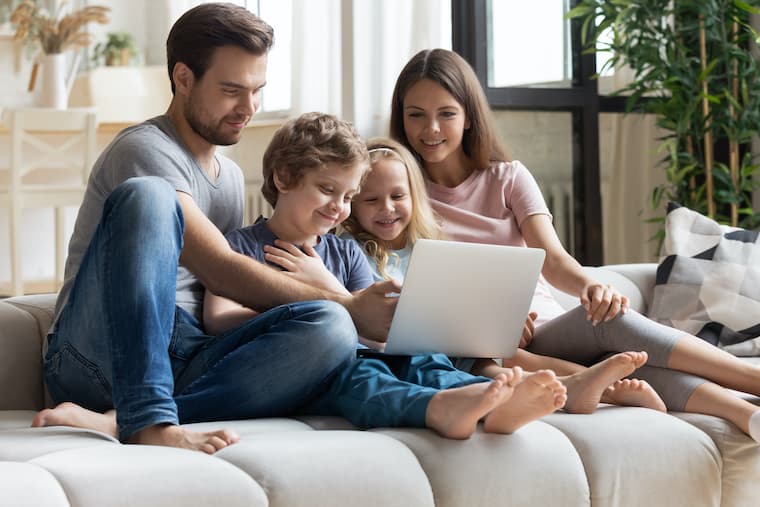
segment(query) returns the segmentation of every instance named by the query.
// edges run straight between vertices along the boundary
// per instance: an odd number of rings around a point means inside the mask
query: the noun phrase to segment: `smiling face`
[[[469,121],[461,104],[446,90],[434,81],[427,79],[421,79],[409,88],[403,98],[403,127],[409,143],[414,151],[421,157],[426,168],[437,165],[458,164],[465,158],[462,141],[465,129],[469,128]]]
[[[327,233],[341,223],[349,216],[351,209],[351,200],[357,192],[366,168],[364,163],[355,164],[348,167],[332,163],[323,167],[306,171],[297,183],[287,188],[276,176],[275,179],[279,193],[274,212],[269,221],[270,228],[280,239],[300,245],[305,244],[314,245],[317,241],[317,237]]]
[[[193,78],[183,109],[185,119],[194,133],[211,145],[232,145],[240,140],[243,129],[260,106],[261,92],[266,80],[267,55],[255,55],[237,46],[222,46],[215,51],[208,68],[199,81]]]
[[[412,218],[413,206],[408,175],[406,168],[400,160],[392,158],[382,158],[372,163],[372,168],[365,181],[360,192],[354,200],[354,216],[364,230],[376,237],[387,242],[394,249],[403,249],[407,242],[407,228]]]

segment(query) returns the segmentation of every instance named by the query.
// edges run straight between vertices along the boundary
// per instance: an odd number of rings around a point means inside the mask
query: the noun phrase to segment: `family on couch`
[[[275,135],[264,159],[264,194],[276,208],[271,218],[241,230],[243,181],[240,167],[214,150],[217,145],[235,144],[258,106],[274,31],[260,19],[239,6],[210,3],[189,10],[174,24],[167,41],[167,59],[174,97],[166,114],[121,132],[97,160],[71,241],[64,286],[59,295],[45,359],[46,386],[58,407],[41,411],[32,425],[72,425],[102,430],[130,443],[159,444],[214,452],[238,440],[233,431],[190,432],[179,423],[310,413],[342,415],[362,427],[385,425],[427,426],[450,438],[468,438],[482,418],[485,431],[506,433],[559,408],[586,414],[602,402],[720,415],[760,442],[760,409],[723,387],[760,395],[760,370],[698,339],[627,310],[627,299],[613,288],[592,281],[559,242],[538,186],[523,164],[510,160],[499,143],[485,96],[471,67],[456,54],[442,49],[418,52],[401,71],[393,94],[389,140],[372,141],[369,149],[348,124],[330,116],[312,113],[288,122]],[[549,283],[580,298],[581,306],[564,314],[540,280],[518,354],[501,365],[492,360],[449,359],[442,355],[410,356],[398,366],[376,358],[355,359],[357,340],[381,348],[392,315],[404,262],[417,238],[443,238],[436,216],[442,220],[445,239],[542,248],[547,252],[543,273]],[[339,238],[328,232],[348,218],[346,228],[356,239]],[[372,264],[380,280],[372,283]],[[623,379],[634,373],[641,380]]]

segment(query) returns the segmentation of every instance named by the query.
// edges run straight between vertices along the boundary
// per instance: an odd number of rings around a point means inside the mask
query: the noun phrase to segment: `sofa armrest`
[[[39,410],[45,406],[45,393],[43,382],[42,362],[43,342],[51,325],[55,294],[18,297],[0,301],[0,410]]]
[[[600,267],[584,267],[590,274],[594,278],[600,282],[612,285],[629,298],[630,307],[642,314],[646,314],[651,303],[654,289],[657,264],[653,263],[640,263],[638,264],[630,264],[608,265]],[[578,298],[567,294],[551,287],[552,294],[565,309],[573,308],[579,304]]]

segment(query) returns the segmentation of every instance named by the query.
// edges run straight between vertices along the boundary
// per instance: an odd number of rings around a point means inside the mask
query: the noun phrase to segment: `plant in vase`
[[[37,48],[40,55],[35,61],[30,79],[29,90],[34,90],[39,64],[43,66],[42,87],[38,105],[46,107],[66,108],[71,78],[67,87],[65,73],[65,51],[90,45],[92,41],[90,35],[85,30],[86,25],[93,22],[103,24],[108,23],[109,8],[102,6],[87,6],[73,12],[66,13],[66,1],[64,0],[51,12],[34,0],[24,0],[14,9],[10,19],[12,25],[15,29],[14,39],[31,45]],[[78,53],[70,77],[78,66]]]
[[[645,0],[631,1],[577,0],[567,16],[582,21],[586,48],[590,51],[604,51],[610,55],[607,67],[627,65],[633,72],[633,80],[616,93],[628,95],[626,113],[634,110],[654,114],[658,126],[666,131],[661,147],[665,155],[663,162],[667,183],[653,189],[651,200],[654,209],[661,209],[662,201],[675,201],[727,224],[753,229],[760,223],[760,213],[752,209],[752,193],[757,184],[758,167],[750,152],[750,140],[760,131],[760,62],[752,50],[758,35],[750,23],[750,16],[760,14],[760,0]],[[665,234],[662,228],[656,238],[661,240]],[[662,216],[649,221],[662,222]]]

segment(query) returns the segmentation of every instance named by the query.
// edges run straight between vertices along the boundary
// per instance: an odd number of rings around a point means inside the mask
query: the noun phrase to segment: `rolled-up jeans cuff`
[[[148,427],[160,424],[178,425],[179,421],[175,406],[172,410],[167,406],[165,409],[161,408],[157,408],[149,413],[121,419],[117,412],[118,430],[118,438],[123,444],[136,433]]]

